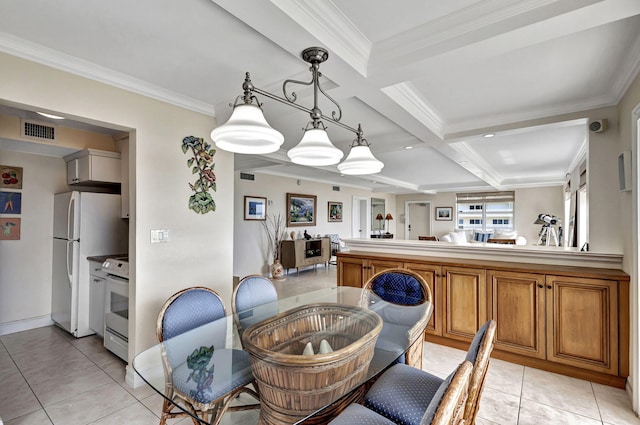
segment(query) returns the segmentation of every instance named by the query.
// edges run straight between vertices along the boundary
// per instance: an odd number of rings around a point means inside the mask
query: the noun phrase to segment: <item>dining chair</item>
[[[226,411],[243,410],[259,407],[259,404],[229,407],[230,403],[242,393],[247,393],[258,399],[257,393],[247,386],[254,382],[248,354],[244,351],[225,348],[226,325],[221,327],[219,334],[212,338],[210,347],[201,347],[190,354],[183,352],[184,348],[191,351],[191,347],[182,347],[183,344],[171,344],[171,339],[189,331],[216,321],[225,317],[226,313],[223,301],[215,291],[204,287],[190,287],[173,294],[162,306],[158,315],[156,327],[158,341],[163,343],[162,356],[165,375],[165,397],[163,404],[160,425],[165,424],[168,419],[189,414],[179,409],[173,409],[180,402],[191,412],[209,423],[209,414],[213,414],[210,423],[214,425],[219,424]],[[204,368],[198,367],[198,363],[207,365],[212,359],[227,362],[232,365],[233,373],[217,372],[211,369],[202,374]],[[198,425],[198,421],[192,417],[193,424]]]
[[[241,279],[233,292],[232,299],[232,312],[241,340],[243,331],[250,326],[264,319],[274,316],[279,312],[277,304],[278,297],[276,289],[271,280],[261,275],[248,275]]]
[[[427,372],[402,364],[398,364],[393,366],[376,381],[365,396],[364,405],[368,408],[388,418],[397,424],[414,425],[419,424],[424,412],[442,383],[442,379]],[[474,425],[485,378],[488,368],[490,355],[493,349],[496,326],[494,319],[483,324],[474,337],[471,343],[465,359],[473,365],[468,392],[464,409],[464,416],[465,424]]]
[[[381,315],[384,321],[383,329],[379,338],[380,343],[386,344],[386,346],[377,345],[377,347],[390,351],[394,351],[394,344],[403,352],[409,347],[404,356],[404,362],[418,368],[422,368],[422,358],[424,335],[426,327],[433,311],[432,305],[433,301],[431,290],[423,277],[409,269],[399,268],[394,268],[381,271],[372,276],[364,285],[366,298],[371,293],[385,302],[380,306],[375,304],[370,297],[363,301],[363,306],[367,306]],[[418,308],[424,306],[428,308]]]
[[[434,392],[433,396],[418,420],[418,425],[461,425],[466,424],[463,417],[464,407],[468,392],[472,367],[471,363],[466,360],[457,367],[457,369],[441,382]],[[351,425],[355,424],[378,425],[394,425],[401,422],[395,422],[364,406],[355,403],[350,405],[328,424],[330,425]],[[405,401],[394,393],[388,394],[390,402],[402,405]]]

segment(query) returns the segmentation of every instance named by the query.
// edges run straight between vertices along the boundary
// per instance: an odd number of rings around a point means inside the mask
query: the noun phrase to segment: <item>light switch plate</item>
[[[165,243],[169,242],[169,230],[165,229],[152,229],[151,232],[151,243]]]

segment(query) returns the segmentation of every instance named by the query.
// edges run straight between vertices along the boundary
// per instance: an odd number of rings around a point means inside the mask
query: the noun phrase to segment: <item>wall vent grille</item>
[[[240,179],[244,180],[248,180],[253,181],[255,180],[255,175],[247,173],[242,173],[241,171],[240,175]]]
[[[340,191],[340,186],[333,186],[333,191]]]
[[[55,126],[45,123],[27,120],[21,120],[21,136],[27,138],[42,140],[53,141],[55,140]]]

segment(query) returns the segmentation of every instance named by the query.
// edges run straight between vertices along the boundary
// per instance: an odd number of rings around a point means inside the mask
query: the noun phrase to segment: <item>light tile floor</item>
[[[112,424],[149,425],[158,423],[162,397],[146,386],[133,390],[124,383],[124,362],[104,349],[98,337],[76,339],[55,327],[45,327],[0,337],[0,416],[6,425],[36,425],[49,424],[78,425],[93,424],[108,425]],[[622,390],[559,375],[498,360],[492,359],[481,401],[477,425],[544,425],[548,424],[613,425],[640,425],[640,421],[631,410],[627,394]],[[292,271],[284,280],[275,282],[281,298],[336,284],[336,266],[319,267],[296,272]],[[443,378],[463,360],[466,352],[425,342],[425,360],[424,369]],[[257,423],[258,411],[227,413],[222,424],[252,425]],[[193,423],[188,419],[173,419],[167,423],[185,425]]]

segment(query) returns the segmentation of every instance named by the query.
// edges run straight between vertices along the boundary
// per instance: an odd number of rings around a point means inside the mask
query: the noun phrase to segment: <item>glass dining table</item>
[[[348,404],[362,399],[369,383],[394,363],[401,361],[412,343],[409,336],[432,315],[433,306],[427,301],[411,307],[389,303],[367,289],[340,286],[313,291],[264,304],[247,311],[240,311],[176,336],[151,347],[135,356],[132,367],[152,389],[173,404],[166,389],[167,385],[180,386],[175,380],[182,380],[182,384],[193,379],[196,371],[176,373],[177,368],[172,368],[171,376],[167,376],[166,368],[163,364],[169,355],[173,362],[191,363],[195,353],[219,350],[220,355],[209,355],[196,367],[209,373],[208,379],[198,381],[198,390],[207,391],[206,386],[214,386],[219,382],[232,380],[248,371],[239,369],[238,355],[230,354],[246,350],[251,353],[251,368],[259,391],[261,411],[255,417],[255,424],[286,423],[304,424],[326,423]],[[278,391],[277,400],[285,399],[284,413],[274,412],[273,395],[274,388]],[[203,424],[209,423],[177,402],[177,407]],[[312,396],[313,403],[299,399],[307,394]],[[299,372],[313,370],[312,375],[294,375]],[[317,353],[309,356],[303,355],[305,348]],[[265,373],[265,367],[272,367],[271,375]],[[303,385],[290,389],[287,394],[287,385]],[[279,363],[288,358],[293,364]],[[326,370],[333,365],[342,369]],[[371,349],[360,349],[367,343]],[[322,360],[317,364],[312,363],[316,359]],[[318,390],[312,385],[321,385]]]

